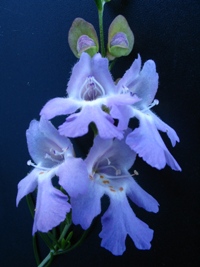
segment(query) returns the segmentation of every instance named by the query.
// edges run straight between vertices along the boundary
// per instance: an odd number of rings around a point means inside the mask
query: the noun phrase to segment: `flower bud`
[[[95,55],[97,53],[99,49],[98,38],[95,30],[92,24],[88,23],[88,22],[81,18],[76,18],[73,22],[71,27],[69,31],[68,38],[69,45],[71,49],[75,56],[79,58],[81,56],[82,52],[86,52],[91,56]]]
[[[121,15],[119,15],[114,19],[109,28],[108,35],[108,42],[107,49],[108,47],[109,58],[121,57],[122,56],[127,56],[132,50],[134,42],[134,36],[125,18]]]

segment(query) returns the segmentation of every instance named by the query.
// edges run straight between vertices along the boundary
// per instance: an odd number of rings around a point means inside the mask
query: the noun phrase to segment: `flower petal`
[[[57,148],[59,152],[60,149],[62,153],[62,149],[68,149],[68,151],[71,150],[70,152],[73,154],[72,152],[73,148],[73,146],[69,139],[60,135],[57,129],[53,126],[51,122],[47,120],[42,117],[41,118],[39,122],[39,130],[43,133],[45,138],[51,140],[51,143],[55,143],[50,146],[55,149]],[[43,143],[45,141],[44,139]]]
[[[121,140],[115,139],[112,142],[112,146],[108,146],[106,151],[102,153],[101,157],[97,158],[96,156],[96,162],[98,159],[99,163],[98,168],[99,169],[107,167],[107,171],[104,171],[104,174],[109,174],[115,176],[118,180],[118,176],[116,176],[116,170],[120,170],[120,175],[127,174],[127,170],[130,169],[134,162],[136,157],[136,153],[132,150],[130,148],[125,142],[125,139]],[[98,142],[100,147],[103,147],[104,140],[100,138],[100,142]],[[109,168],[110,165],[113,168]],[[127,136],[127,131],[126,134]],[[109,164],[108,162],[109,159]]]
[[[92,70],[91,57],[86,53],[82,53],[79,61],[74,65],[70,79],[68,83],[67,90],[69,96],[71,99],[71,97],[79,99],[80,90],[84,83],[87,77],[91,75]]]
[[[156,67],[154,61],[150,60],[146,61],[141,71],[140,72],[141,64],[141,60],[140,56],[137,57],[139,58],[135,60],[129,70],[127,70],[125,74],[119,82],[118,81],[117,87],[119,91],[120,91],[127,87],[130,91],[138,96],[141,100],[141,101],[136,103],[135,106],[140,109],[142,109],[148,106],[152,102],[157,91],[158,85],[158,75],[156,71]]]
[[[118,94],[109,96],[105,99],[106,101],[105,100],[105,105],[109,107],[110,108],[112,108],[113,105],[117,105],[122,107],[123,110],[124,106],[128,105],[129,104],[134,104],[140,101],[141,99],[137,97],[137,95],[136,94],[128,93],[124,93],[122,94]]]
[[[36,208],[32,233],[34,234],[37,230],[43,232],[47,232],[53,228],[54,227],[58,225],[66,218],[66,214],[70,211],[71,205],[66,201],[68,201],[68,197],[61,192],[52,186],[50,177],[45,177],[45,178],[41,180],[38,184],[38,190],[37,197]]]
[[[55,166],[55,165],[59,162],[51,160],[55,157],[55,159],[59,160],[59,155],[57,157],[53,154],[53,150],[63,153],[63,149],[68,149],[67,153],[73,155],[73,147],[70,141],[70,140],[65,137],[61,136],[51,123],[42,117],[41,117],[40,121],[32,120],[30,124],[29,128],[26,132],[27,141],[28,147],[29,152],[32,158],[37,164],[41,163],[43,167],[47,167],[50,168]],[[61,158],[60,158],[61,161],[63,159]]]
[[[126,191],[128,196],[137,206],[141,207],[150,212],[152,212],[157,213],[159,209],[159,205],[157,201],[149,194],[139,186],[133,178],[129,178],[129,180],[127,183],[127,191]]]
[[[55,116],[69,114],[74,113],[77,109],[81,107],[81,102],[78,101],[71,98],[58,98],[60,97],[52,99],[49,101],[48,101],[42,109],[40,113],[40,115],[49,120],[55,117]]]
[[[170,139],[172,146],[175,146],[177,141],[178,142],[179,142],[179,138],[173,128],[172,128],[168,125],[165,123],[158,117],[152,112],[151,111],[151,115],[158,130],[159,130],[166,133],[167,135]]]
[[[86,192],[88,188],[89,180],[89,176],[87,170],[86,165],[82,159],[74,158],[70,158],[68,157],[66,161],[62,164],[59,167],[56,172],[56,175],[59,176],[59,183],[66,191],[71,197],[76,197],[79,195],[77,194],[82,194]]]
[[[117,128],[121,130],[126,130],[128,126],[130,118],[134,117],[134,109],[130,106],[126,105],[128,106],[112,106],[110,113],[112,117],[119,120]]]
[[[138,111],[136,113],[136,117],[138,117],[140,121],[140,126],[127,136],[126,143],[135,151],[149,164],[154,167],[161,169],[165,167],[166,163],[174,170],[181,170],[181,168],[173,157],[168,150],[159,134],[152,118],[148,114],[144,114]]]
[[[129,69],[125,72],[124,76],[120,79],[117,85],[118,92],[122,92],[121,91],[124,87],[131,88],[135,85],[135,81],[138,77],[141,69],[141,58],[139,54],[138,57],[138,58],[134,60],[134,61]]]
[[[93,145],[90,150],[88,154],[86,160],[85,158],[85,162],[87,166],[88,171],[91,173],[93,172],[93,169],[96,163],[102,155],[104,155],[108,149],[112,147],[113,141],[112,139],[103,139],[98,135],[94,138]]]
[[[23,197],[32,192],[36,189],[37,185],[37,179],[39,171],[35,169],[32,171],[24,178],[18,183],[18,191],[17,195],[16,204],[18,207],[19,202]]]
[[[115,255],[122,255],[126,248],[125,245],[125,240],[128,233],[138,249],[150,249],[151,245],[150,243],[153,237],[153,230],[150,229],[147,224],[146,224],[137,218],[131,208],[124,193],[118,193],[120,194],[115,193],[116,197],[110,198],[110,205],[101,220],[102,222],[102,230],[99,235],[102,239],[101,246],[112,252]]]
[[[92,221],[101,211],[101,197],[103,196],[104,192],[103,187],[99,186],[94,180],[91,180],[89,184],[89,190],[87,194],[83,195],[81,195],[77,198],[71,198],[72,214],[72,218],[73,222],[75,225],[79,224],[81,225],[83,229],[87,229],[91,225]]]
[[[67,118],[65,123],[60,126],[59,129],[60,134],[63,135],[70,137],[76,137],[81,136],[87,133],[88,131],[88,126],[92,121],[96,124],[98,131],[98,132],[101,137],[106,139],[116,137],[120,139],[124,136],[123,135],[120,130],[116,129],[118,128],[114,126],[111,116],[106,113],[98,106],[85,106],[79,113],[75,114],[72,115]]]
[[[95,78],[101,85],[104,89],[106,94],[111,94],[115,92],[115,85],[110,72],[109,69],[109,62],[107,58],[103,58],[100,53],[97,53],[92,59],[92,76],[96,77]]]
[[[138,96],[141,100],[141,101],[135,104],[136,107],[142,109],[150,105],[152,102],[154,98],[158,88],[158,74],[156,71],[156,66],[154,61],[150,60],[149,60],[145,62],[145,63],[136,82],[134,86],[129,86],[129,89]]]

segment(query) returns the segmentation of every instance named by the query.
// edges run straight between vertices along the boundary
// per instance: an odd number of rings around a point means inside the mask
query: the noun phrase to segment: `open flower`
[[[165,145],[158,131],[159,130],[166,133],[170,139],[173,147],[176,143],[180,141],[175,131],[154,114],[150,109],[159,103],[158,99],[154,99],[158,86],[158,76],[154,61],[150,60],[146,61],[141,71],[141,59],[139,55],[130,68],[120,80],[117,86],[118,90],[129,92],[137,95],[140,101],[131,105],[127,105],[122,109],[114,105],[110,112],[113,117],[119,120],[118,128],[121,130],[127,129],[130,118],[136,117],[139,121],[139,127],[133,130],[133,132],[128,135],[125,142],[141,157],[149,164],[154,167],[161,169],[167,164],[174,170],[181,170],[180,166],[173,157]]]
[[[33,166],[34,168],[26,177],[19,182],[18,187],[18,191],[16,203],[18,204],[21,199],[26,195],[32,192],[37,188],[37,196],[33,230],[33,234],[38,230],[43,232],[47,232],[59,224],[66,218],[66,214],[70,211],[71,206],[68,202],[68,196],[53,186],[51,180],[55,175],[59,176],[59,183],[67,192],[70,196],[77,197],[78,195],[86,192],[88,183],[86,166],[82,159],[74,158],[73,153],[73,148],[70,140],[65,137],[59,135],[58,131],[53,126],[50,122],[42,118],[39,122],[35,120],[31,121],[30,126],[26,133],[29,152],[36,165],[29,160],[27,164]]]
[[[138,99],[137,97],[129,92],[122,94],[116,90],[116,86],[112,78],[108,68],[108,60],[104,58],[98,53],[92,58],[86,53],[82,53],[80,59],[72,70],[72,74],[68,84],[67,90],[68,96],[67,98],[55,98],[49,101],[42,109],[40,115],[44,116],[47,119],[51,119],[58,115],[69,115],[64,123],[59,128],[60,134],[70,137],[82,136],[88,132],[88,125],[92,122],[96,123],[99,135],[103,138],[111,138],[116,137],[120,139],[123,138],[123,132],[114,125],[114,121],[109,112],[113,105],[118,106],[122,106],[135,103]]]
[[[101,198],[104,194],[109,196],[110,204],[102,219],[102,230],[100,234],[102,241],[101,245],[110,251],[115,255],[121,255],[125,249],[125,241],[127,234],[130,236],[138,249],[149,249],[151,245],[150,243],[153,237],[153,230],[150,229],[147,224],[138,219],[132,210],[127,199],[127,196],[137,205],[151,212],[158,212],[158,202],[138,185],[128,171],[134,162],[136,154],[126,145],[124,141],[114,140],[105,140],[97,136],[94,140],[94,144],[85,160],[90,177],[89,189],[88,193],[77,198],[71,198],[72,212],[72,219],[75,224],[80,224],[85,230],[89,227],[94,217],[101,213]]]

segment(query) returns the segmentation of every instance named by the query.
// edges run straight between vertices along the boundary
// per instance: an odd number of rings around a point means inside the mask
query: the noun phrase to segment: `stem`
[[[39,261],[38,263],[39,257],[37,257],[38,253],[37,252],[37,246],[35,251],[35,249],[34,249],[36,261],[38,265],[38,267],[50,266],[49,265],[53,258],[56,254],[56,245],[54,246],[55,250],[54,249],[50,250],[49,254],[48,254],[40,264],[39,265]],[[66,224],[58,240],[59,243],[65,236],[71,225],[71,223],[67,224]],[[47,266],[46,264],[47,264],[48,264]]]
[[[55,251],[53,250],[52,249],[49,253],[44,259],[38,266],[39,267],[43,267],[48,263],[50,263],[54,255]]]
[[[34,217],[34,212],[35,206],[32,195],[31,193],[27,195],[26,198],[27,203],[32,217]]]
[[[71,223],[67,224],[66,224],[58,240],[59,243],[65,236],[71,225]]]
[[[104,58],[106,56],[105,51],[104,42],[104,38],[103,23],[103,15],[104,7],[103,5],[101,10],[98,10],[99,25],[100,37],[100,41],[101,53]]]
[[[90,125],[91,128],[94,134],[94,138],[98,133],[98,130],[95,124],[92,122]]]
[[[38,233],[45,243],[49,249],[52,249],[53,245],[52,245],[50,240],[49,240],[48,236],[45,235],[47,234],[40,232],[38,232]]]
[[[87,230],[85,230],[79,241],[69,248],[67,251],[68,252],[74,249],[80,245],[81,245],[81,244],[84,240],[88,233],[90,229],[89,227]]]
[[[32,241],[33,239],[33,248],[35,259],[38,266],[40,263],[40,261],[38,249],[36,237],[36,235],[34,235]]]
[[[117,60],[117,58],[116,58],[110,63],[109,68],[110,72],[111,70],[115,64]]]

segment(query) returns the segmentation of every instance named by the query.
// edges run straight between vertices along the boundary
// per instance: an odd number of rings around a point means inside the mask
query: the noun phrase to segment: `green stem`
[[[89,227],[87,230],[85,230],[83,234],[77,243],[76,243],[68,249],[67,248],[67,252],[68,252],[74,249],[80,245],[81,245],[82,241],[83,242],[87,235],[90,229]]]
[[[49,234],[47,232],[47,234],[40,232],[38,232],[38,233],[49,249],[52,249],[53,245],[51,244],[51,240],[49,240],[48,236],[45,236]]]
[[[71,225],[71,223],[67,224],[66,224],[58,240],[59,243],[65,236],[69,229]]]
[[[38,249],[36,237],[36,235],[34,235],[32,241],[33,239],[33,248],[35,259],[38,266],[40,263],[40,259]]]
[[[104,37],[103,22],[103,15],[104,7],[103,5],[101,10],[98,10],[99,25],[100,37],[100,41],[101,53],[104,58],[106,56],[105,52],[104,41]]]
[[[98,135],[98,130],[95,124],[92,122],[90,125],[91,128],[93,132],[95,138],[96,135]]]
[[[35,253],[36,262],[37,262],[38,267],[42,267],[46,266],[45,267],[49,266],[49,265],[52,260],[54,255],[55,256],[57,254],[56,251],[56,245],[55,247],[54,246],[55,250],[54,249],[50,250],[49,254],[45,257],[43,261],[39,264],[38,259],[39,261],[39,257],[36,257],[39,254],[37,253],[38,254]],[[64,238],[71,225],[71,223],[67,224],[66,224],[58,240],[58,243]],[[34,248],[34,252],[37,251],[37,245],[35,250],[35,246]]]
[[[38,266],[38,267],[42,267],[50,265],[48,264],[51,262],[55,252],[54,250],[51,250],[49,253],[44,259]],[[47,263],[48,265],[46,265]]]
[[[26,198],[27,203],[32,217],[34,217],[34,211],[35,207],[32,195],[31,193],[27,195]]]
[[[110,72],[111,70],[115,64],[117,60],[117,58],[116,58],[110,63],[109,68]]]

